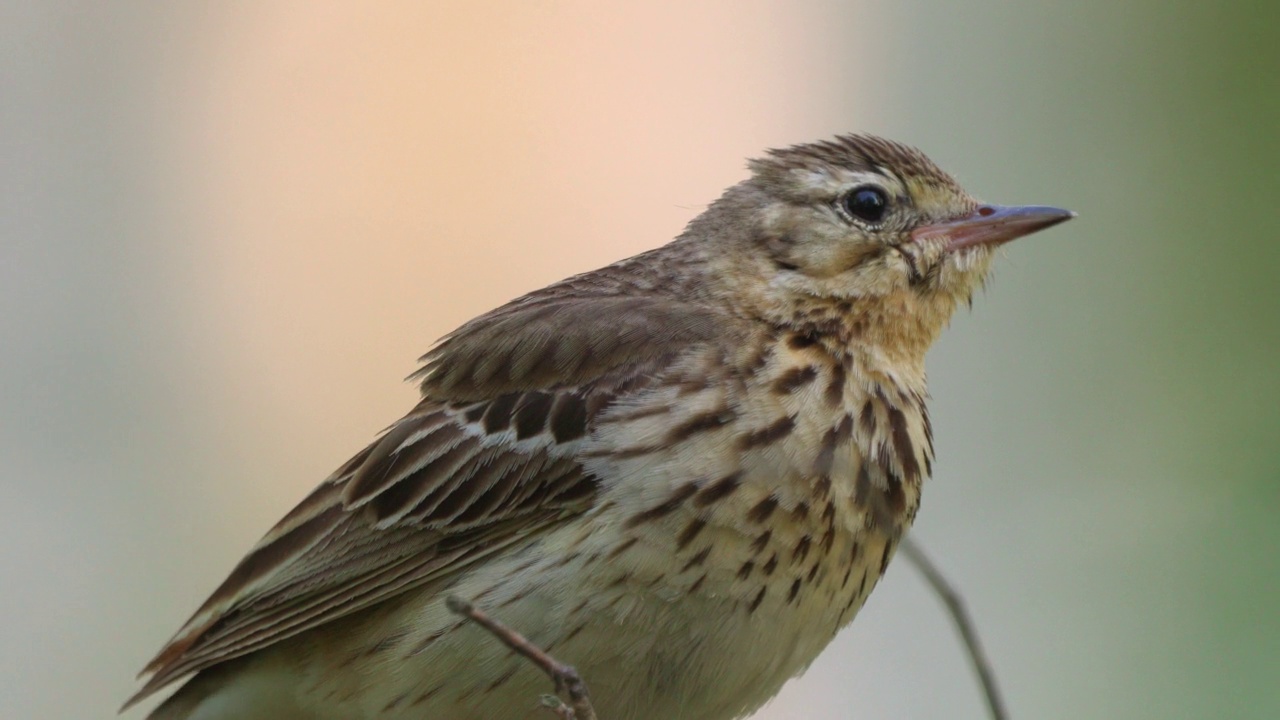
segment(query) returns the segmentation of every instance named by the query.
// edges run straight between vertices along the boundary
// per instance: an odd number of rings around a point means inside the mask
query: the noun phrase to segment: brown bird
[[[982,205],[918,150],[877,137],[853,135],[779,150],[749,163],[751,172],[663,247],[530,293],[462,325],[422,358],[421,400],[411,412],[330,476],[266,535],[144,671],[152,676],[126,707],[184,676],[195,675],[149,716],[154,720],[338,719],[491,720],[534,716],[547,683],[538,670],[445,608],[448,595],[475,602],[583,674],[603,720],[741,718],[807,667],[862,606],[916,515],[922,483],[934,464],[923,357],[952,315],[984,282],[996,245],[1072,218],[1065,209]]]

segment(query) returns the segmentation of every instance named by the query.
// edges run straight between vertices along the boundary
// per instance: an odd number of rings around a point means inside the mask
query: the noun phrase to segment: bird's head
[[[785,321],[787,316],[823,316],[826,323],[834,320],[822,308],[837,308],[853,319],[861,317],[865,331],[892,330],[928,346],[959,304],[968,302],[987,274],[996,246],[1071,218],[1074,213],[1051,207],[1005,207],[978,202],[918,149],[864,134],[849,136],[773,151],[749,163],[754,175],[733,188],[706,215],[707,235],[729,243],[727,274],[753,283],[760,313]]]

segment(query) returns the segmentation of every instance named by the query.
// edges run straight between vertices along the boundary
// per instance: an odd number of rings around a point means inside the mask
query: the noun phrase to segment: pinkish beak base
[[[912,233],[912,239],[917,242],[945,237],[947,251],[956,251],[966,248],[981,245],[996,246],[1063,222],[1076,216],[1074,212],[1058,208],[1042,206],[1009,206],[981,205],[972,215],[954,220],[918,227]]]

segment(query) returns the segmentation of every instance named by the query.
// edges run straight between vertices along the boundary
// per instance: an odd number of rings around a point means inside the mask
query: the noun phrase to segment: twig
[[[591,703],[586,685],[574,667],[560,662],[518,633],[462,599],[450,596],[446,600],[446,605],[451,611],[468,619],[484,628],[511,649],[533,663],[552,679],[557,696],[544,696],[543,703],[564,720],[599,720]],[[568,694],[568,704],[564,703],[558,696]]]
[[[1008,715],[1001,695],[997,686],[993,670],[979,640],[975,626],[958,592],[946,579],[915,542],[909,537],[904,537],[901,548],[908,558],[919,570],[929,584],[942,600],[963,640],[972,663],[981,683],[993,720],[1008,720]]]

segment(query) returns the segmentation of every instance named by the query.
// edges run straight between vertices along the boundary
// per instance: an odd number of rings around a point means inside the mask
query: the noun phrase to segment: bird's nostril
[[[990,216],[996,212],[993,207],[984,205],[979,208],[977,212],[981,216]]]

